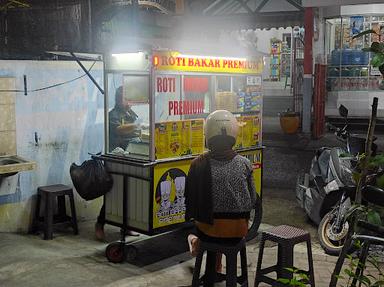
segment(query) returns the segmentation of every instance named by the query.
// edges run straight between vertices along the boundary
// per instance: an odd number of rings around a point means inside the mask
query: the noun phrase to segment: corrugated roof
[[[301,4],[301,0],[208,0],[210,1],[202,0],[196,0],[191,3],[192,10],[195,14],[200,13],[206,15],[213,15],[217,16],[222,15],[240,14],[248,13],[246,14],[261,13],[275,12],[298,11],[304,10]]]
[[[304,10],[301,4],[301,0],[208,0],[196,0],[191,3],[191,14],[205,16],[210,19],[206,21],[211,24],[216,22],[219,26],[232,27],[235,29],[266,29],[284,27],[303,26]]]

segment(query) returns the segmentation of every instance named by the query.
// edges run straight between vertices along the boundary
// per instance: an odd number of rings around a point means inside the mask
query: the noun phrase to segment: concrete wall
[[[37,163],[37,168],[32,171],[18,173],[1,181],[0,186],[0,232],[27,231],[32,218],[32,214],[35,204],[34,200],[38,186],[60,183],[73,186],[68,172],[72,162],[80,163],[89,158],[88,152],[94,153],[103,151],[104,141],[104,98],[87,76],[81,77],[84,73],[76,62],[62,61],[0,61],[0,77],[12,77],[16,79],[16,98],[15,102],[16,124],[16,142],[18,155]],[[76,194],[76,206],[78,214],[78,220],[95,218],[99,209],[101,201],[85,202]],[[103,87],[103,63],[95,63],[90,72]],[[77,78],[81,78],[59,86],[34,92],[30,91]],[[27,87],[30,92],[26,95],[22,92],[24,88],[23,74],[27,76]],[[88,70],[94,62],[83,62]]]

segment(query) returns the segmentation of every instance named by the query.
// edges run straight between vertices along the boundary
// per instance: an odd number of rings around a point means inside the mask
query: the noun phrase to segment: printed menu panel
[[[169,137],[167,129],[167,123],[156,123],[155,128],[155,141],[156,145],[155,146],[155,150],[156,158],[160,159],[161,158],[166,158],[168,157]]]
[[[261,129],[260,125],[261,123],[259,115],[245,115],[243,116],[238,116],[237,119],[239,123],[239,131],[234,148],[237,149],[253,147],[260,145],[261,138],[260,133]]]
[[[243,148],[244,148],[256,146],[259,144],[260,121],[258,116],[253,115],[251,116],[243,116],[242,119],[243,125],[244,123],[243,130]]]
[[[159,123],[155,124],[155,153],[156,159],[172,158],[187,155],[196,155],[204,153],[204,119],[194,119],[192,120],[174,121]],[[236,117],[239,123],[239,132],[234,147],[235,149],[239,149],[259,146],[261,139],[260,115],[245,115]]]
[[[170,158],[192,154],[201,154],[204,150],[204,119],[199,119],[197,120],[192,120],[174,121],[159,123],[155,124],[155,153],[156,159]]]
[[[181,130],[180,141],[181,147],[180,154],[181,156],[190,154],[192,153],[191,148],[191,121],[189,120],[183,120],[185,121],[181,121],[181,125],[180,130]]]
[[[192,154],[200,154],[204,152],[204,120],[202,119],[198,119],[194,120],[191,120],[191,150]]]
[[[234,144],[234,149],[239,149],[243,147],[243,129],[244,123],[242,122],[242,118],[241,116],[237,116],[236,118],[239,124],[239,128],[238,135],[236,139],[235,146]]]

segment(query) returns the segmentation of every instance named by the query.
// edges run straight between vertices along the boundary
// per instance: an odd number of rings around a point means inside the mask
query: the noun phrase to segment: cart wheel
[[[125,245],[120,242],[114,242],[110,244],[109,244],[106,249],[106,256],[108,260],[109,261],[115,263],[120,263],[124,261],[126,257],[124,246]]]
[[[133,261],[137,258],[138,252],[138,251],[137,247],[131,245],[127,245],[126,248],[126,259],[129,261]]]

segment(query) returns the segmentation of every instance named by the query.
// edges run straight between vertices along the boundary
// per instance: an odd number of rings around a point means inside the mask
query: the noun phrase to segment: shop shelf
[[[333,67],[361,67],[368,68],[371,66],[369,65],[328,65],[328,68]]]
[[[327,78],[331,79],[346,78],[351,78],[355,79],[353,78],[361,79],[365,79],[368,77],[366,76],[328,76]]]

